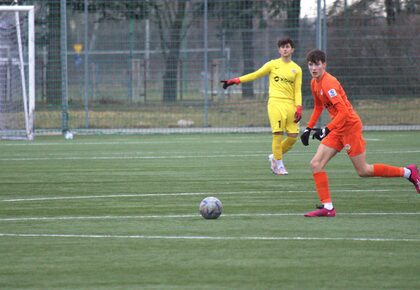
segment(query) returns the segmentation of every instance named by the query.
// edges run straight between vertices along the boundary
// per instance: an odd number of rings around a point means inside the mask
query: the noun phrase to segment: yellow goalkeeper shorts
[[[295,134],[299,133],[299,123],[294,123],[294,116],[296,111],[296,107],[294,103],[284,102],[276,100],[269,98],[267,106],[268,115],[272,132],[272,133],[281,132],[286,132],[291,134]]]

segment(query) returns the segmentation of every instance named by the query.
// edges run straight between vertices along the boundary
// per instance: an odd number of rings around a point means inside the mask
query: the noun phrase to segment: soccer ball
[[[202,217],[206,219],[216,219],[221,215],[223,206],[220,200],[215,197],[205,197],[200,203],[199,207],[199,211]]]
[[[69,140],[73,139],[73,133],[69,131],[66,131],[64,135],[64,138],[67,140]]]

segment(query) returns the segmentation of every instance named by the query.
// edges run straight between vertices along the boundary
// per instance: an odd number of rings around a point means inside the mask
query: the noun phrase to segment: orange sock
[[[325,171],[321,171],[313,174],[316,189],[320,200],[323,204],[332,202],[331,199],[329,189],[328,181],[328,177]]]
[[[402,167],[398,167],[392,166],[385,164],[373,164],[373,176],[378,177],[402,177],[404,174],[404,168]]]

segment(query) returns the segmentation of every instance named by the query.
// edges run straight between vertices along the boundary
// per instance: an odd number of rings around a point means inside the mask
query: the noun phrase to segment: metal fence
[[[309,50],[317,47],[326,50],[328,55],[328,70],[340,80],[367,128],[420,129],[420,1],[386,1],[264,0],[207,0],[79,1],[51,0],[47,1],[23,1],[27,5],[36,5],[36,133],[57,132],[68,129],[80,132],[156,132],[197,131],[268,130],[269,126],[266,111],[268,81],[264,78],[224,91],[219,84],[222,79],[239,76],[257,69],[269,60],[278,57],[276,44],[279,38],[290,35],[298,45],[293,58],[303,69],[304,125],[308,119],[312,108],[312,97],[309,90],[310,76],[306,67],[305,55]]]

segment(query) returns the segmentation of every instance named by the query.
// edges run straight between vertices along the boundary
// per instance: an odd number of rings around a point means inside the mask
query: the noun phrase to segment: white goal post
[[[24,139],[33,140],[34,136],[35,92],[35,38],[34,15],[34,6],[0,6],[0,137],[3,139]]]

